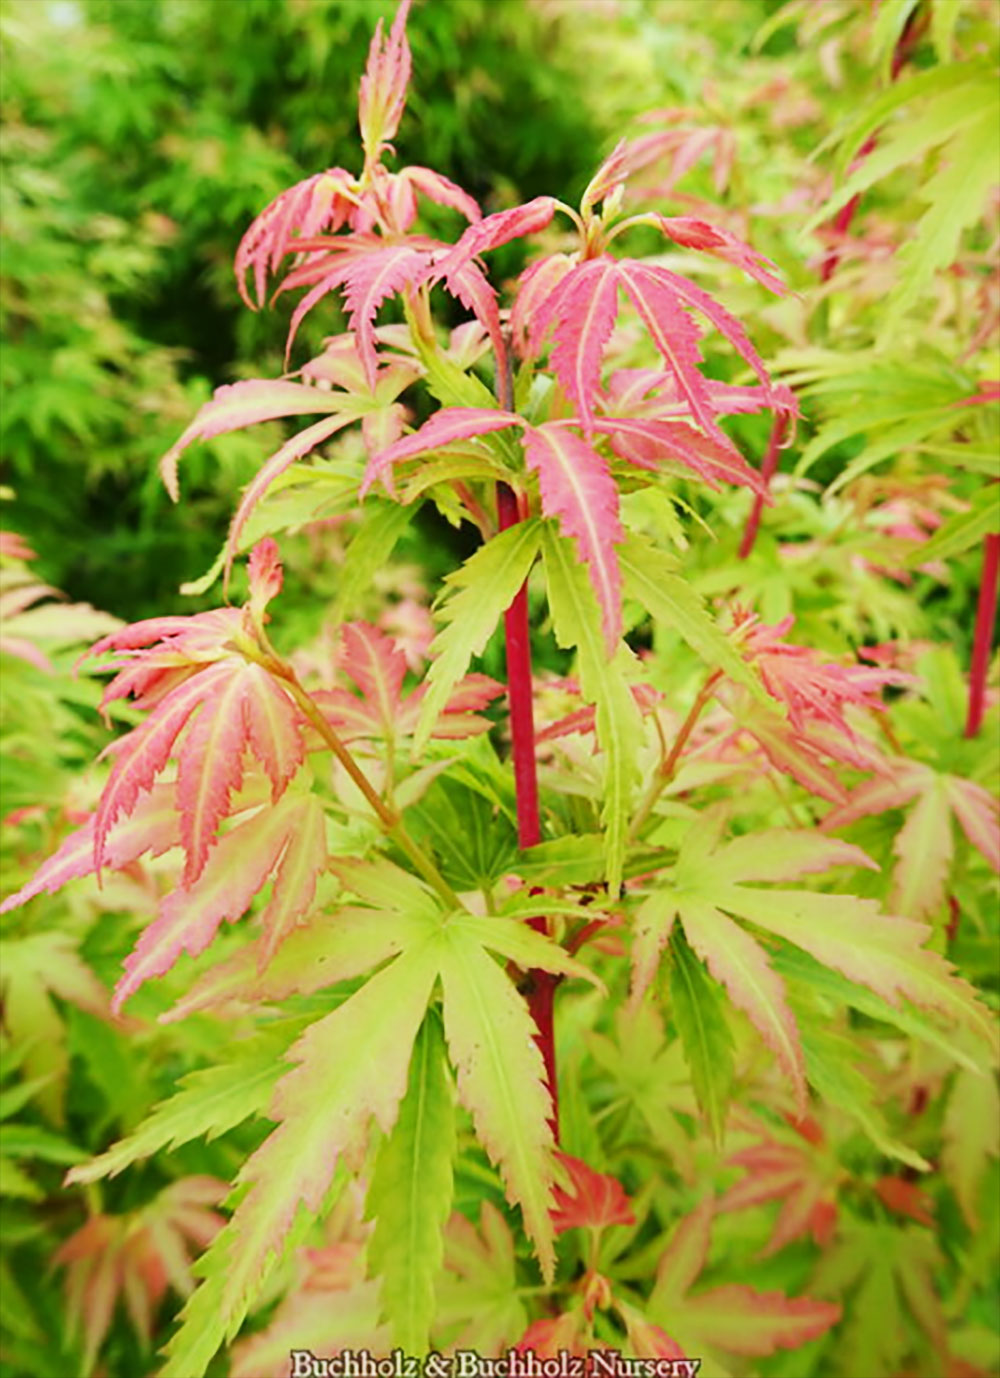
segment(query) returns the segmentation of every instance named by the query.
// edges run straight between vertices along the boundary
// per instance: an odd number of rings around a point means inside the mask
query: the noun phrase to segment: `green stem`
[[[451,908],[462,910],[464,905],[432,861],[409,834],[398,811],[381,798],[351,753],[308,692],[299,681],[293,669],[265,643],[265,655],[252,653],[241,643],[239,647],[242,654],[260,664],[274,676],[282,681],[307,719],[315,728],[369,804],[387,834],[394,840],[410,861],[415,869]]]
[[[716,670],[707,679],[700,690],[679,731],[669,752],[661,762],[642,801],[632,821],[629,834],[629,841],[634,841],[653,809],[660,795],[675,775],[680,756],[704,707],[711,698],[718,682],[723,676],[722,670]]]

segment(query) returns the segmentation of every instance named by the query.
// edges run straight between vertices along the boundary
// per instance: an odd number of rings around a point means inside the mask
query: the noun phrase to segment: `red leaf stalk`
[[[927,26],[927,18],[925,14],[918,18],[915,11],[909,17],[896,43],[892,58],[890,80],[895,82]],[[849,229],[861,199],[859,193],[845,204],[836,215],[832,225],[839,239],[824,258],[821,268],[821,282],[826,283],[835,271],[841,256],[841,244]],[[877,135],[873,134],[866,139],[859,150],[852,168],[857,168],[877,145]]]
[[[777,468],[778,458],[786,427],[786,418],[784,413],[777,413],[774,417],[767,449],[761,465],[761,477],[768,486]],[[754,546],[761,519],[764,500],[762,495],[758,494],[754,498],[753,506],[746,525],[739,549],[739,559],[747,559]]]
[[[504,616],[508,691],[517,810],[519,846],[528,849],[541,840],[534,730],[531,655],[527,587],[523,584]],[[544,1062],[552,1103],[551,1125],[558,1140],[558,1104],[555,1057],[553,1006],[557,978],[551,973],[535,969],[528,973],[527,1004],[538,1030],[537,1042]],[[516,495],[506,483],[497,483],[498,526],[502,532],[517,524],[521,517]],[[530,920],[530,926],[540,933],[546,933],[546,920],[540,916]]]
[[[972,738],[979,734],[984,714],[986,678],[997,604],[998,580],[1000,573],[1000,534],[987,534],[984,540],[982,579],[979,595],[969,680],[969,695],[965,737]]]

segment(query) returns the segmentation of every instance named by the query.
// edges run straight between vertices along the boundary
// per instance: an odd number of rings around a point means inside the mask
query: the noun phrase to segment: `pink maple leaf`
[[[631,1225],[635,1223],[635,1218],[624,1190],[618,1180],[607,1174],[596,1172],[580,1159],[558,1151],[556,1156],[568,1174],[572,1190],[567,1191],[557,1183],[553,1190],[553,1206],[550,1213],[557,1234],[572,1228],[585,1227],[602,1228],[616,1224]]]

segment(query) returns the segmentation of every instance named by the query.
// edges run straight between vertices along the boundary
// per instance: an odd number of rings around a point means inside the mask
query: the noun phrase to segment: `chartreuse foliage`
[[[1000,865],[986,670],[990,609],[981,599],[972,667],[980,720],[973,720],[955,651],[927,647],[928,620],[908,581],[947,579],[954,558],[997,530],[989,497],[997,390],[952,320],[920,351],[894,332],[926,309],[932,285],[978,233],[987,195],[991,72],[973,2],[951,23],[937,3],[885,3],[865,38],[887,88],[839,131],[834,191],[803,181],[825,232],[821,293],[774,225],[769,234],[800,291],[695,195],[670,216],[666,195],[712,151],[715,194],[724,196],[738,149],[731,129],[664,108],[602,162],[574,206],[546,193],[485,215],[472,194],[432,166],[391,166],[413,65],[405,26],[420,30],[434,7],[403,4],[374,34],[359,96],[360,154],[284,190],[250,224],[235,257],[246,305],[295,292],[286,352],[296,361],[333,303],[347,326],[293,374],[220,386],[162,457],[172,498],[189,501],[179,461],[195,444],[263,425],[271,451],[248,480],[202,594],[222,575],[222,606],[120,625],[85,611],[88,673],[110,673],[99,708],[124,728],[86,792],[16,860],[19,887],[4,903],[4,1191],[23,1204],[44,1201],[54,1167],[86,1214],[53,1250],[69,1299],[58,1364],[145,1372],[154,1335],[166,1378],[287,1373],[292,1348],[561,1353],[607,1348],[712,1374],[986,1373],[991,1342],[981,1321],[994,1264],[981,1224],[995,1205],[995,880]],[[865,298],[842,212],[917,168],[922,213],[888,290],[888,325],[853,300],[855,352],[827,333],[845,274]],[[59,712],[67,618],[47,611],[17,537],[5,539],[5,647]],[[376,586],[418,509],[471,534],[469,554],[444,576],[432,611],[414,588],[382,610]],[[293,648],[280,547],[299,526],[336,543],[333,617],[313,642]],[[28,1372],[48,1284],[26,1282],[7,1362]],[[852,11],[831,4],[831,41],[853,53]],[[153,1324],[168,1289],[185,1298],[169,1333]],[[507,252],[531,258],[504,298]],[[735,312],[740,296],[766,323],[752,336]],[[899,73],[927,31],[926,71]],[[156,1069],[146,1085],[129,1073],[134,1048]],[[796,446],[797,476],[779,475],[781,445]],[[63,761],[39,798],[63,799]],[[955,185],[967,139],[975,176]],[[794,8],[760,33],[776,43]]]

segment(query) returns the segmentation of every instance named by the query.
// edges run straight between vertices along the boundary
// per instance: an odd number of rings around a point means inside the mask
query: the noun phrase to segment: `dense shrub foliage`
[[[266,1378],[348,1350],[419,1356],[457,1352],[713,1378],[978,1378],[1000,1364],[997,1031],[1000,702],[992,643],[1000,554],[1000,110],[993,0],[737,0],[480,0],[17,3],[3,3],[3,444],[8,486],[0,571],[4,783],[0,1187],[4,1199],[0,1374]]]

